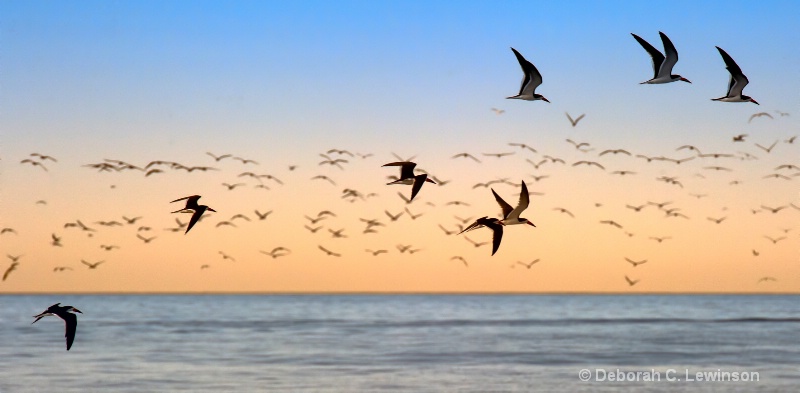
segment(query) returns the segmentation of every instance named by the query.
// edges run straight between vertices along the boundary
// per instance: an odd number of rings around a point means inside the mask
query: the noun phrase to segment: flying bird
[[[485,216],[478,219],[472,224],[460,232],[459,234],[473,230],[482,227],[486,227],[492,230],[493,234],[492,241],[492,256],[496,253],[501,243],[503,232],[503,221],[496,218],[489,218]],[[465,237],[477,247],[482,243],[476,243]]]
[[[766,112],[760,112],[752,115],[750,117],[748,121],[748,123],[751,123],[754,118],[761,117],[765,116],[771,118],[769,119],[774,119],[773,116]]]
[[[529,101],[542,100],[549,103],[550,101],[540,94],[535,93],[535,89],[542,84],[542,76],[534,65],[528,61],[516,50],[512,47],[511,49],[515,55],[522,69],[524,75],[518,95],[506,97],[508,99],[520,99]]]
[[[624,259],[635,267],[641,264],[643,264],[647,262],[647,260],[635,261],[629,258],[625,257]]]
[[[93,263],[88,262],[82,259],[81,262],[83,264],[87,266],[88,266],[89,269],[95,269],[101,264],[105,262],[106,261],[100,261]]]
[[[726,65],[726,69],[729,71],[730,75],[728,90],[725,96],[711,99],[715,101],[728,102],[751,102],[760,105],[757,101],[750,97],[742,94],[744,88],[749,82],[748,78],[743,73],[741,69],[731,57],[724,50],[717,46],[716,46]]]
[[[672,74],[672,70],[678,60],[678,53],[672,42],[663,32],[659,32],[664,48],[666,56],[646,41],[635,34],[630,33],[651,56],[654,73],[653,78],[639,84],[660,84],[678,81],[691,82],[687,79],[679,75]]]
[[[585,117],[585,114],[582,114],[577,117],[578,118],[573,119],[570,115],[569,113],[565,112],[566,115],[568,119],[572,125],[572,127],[575,127],[579,121]]]
[[[205,205],[199,205],[198,200],[202,197],[199,195],[192,195],[171,201],[171,203],[177,202],[182,200],[186,200],[186,204],[184,208],[171,213],[176,213],[180,212],[187,213],[189,209],[194,211],[191,218],[185,233],[186,235],[190,229],[191,229],[200,218],[206,210],[214,212],[217,211]]]
[[[66,349],[69,350],[73,343],[76,331],[77,322],[77,318],[74,312],[81,313],[81,311],[71,306],[60,306],[60,303],[56,303],[41,313],[34,316],[35,320],[31,323],[34,323],[46,316],[59,316],[65,323],[65,327]]]
[[[408,161],[400,161],[398,162],[393,162],[382,165],[383,167],[390,166],[400,166],[400,176],[397,180],[387,183],[387,185],[397,184],[412,185],[412,192],[409,201],[413,201],[414,198],[420,190],[422,186],[426,181],[435,184],[434,180],[429,179],[427,174],[414,175],[413,171],[416,165],[416,163]]]
[[[502,211],[503,219],[501,220],[503,225],[527,224],[536,227],[532,222],[525,218],[520,217],[520,215],[529,205],[529,195],[527,187],[523,179],[521,183],[521,190],[517,206],[513,208],[506,202],[492,189],[491,189],[496,201],[500,206]]]
[[[318,245],[318,248],[324,252],[329,256],[340,257],[341,255],[341,254],[331,251],[327,249],[320,245]]]

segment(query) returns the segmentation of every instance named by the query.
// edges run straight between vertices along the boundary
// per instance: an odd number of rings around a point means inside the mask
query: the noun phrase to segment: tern
[[[191,229],[200,218],[206,210],[214,212],[217,211],[205,205],[199,205],[198,200],[202,197],[199,195],[194,195],[186,197],[180,198],[170,202],[172,203],[177,202],[183,200],[187,200],[185,207],[172,213],[184,212],[185,213],[189,210],[193,210],[194,212],[186,229],[185,234]]]
[[[630,33],[648,53],[652,58],[654,73],[654,77],[647,81],[639,83],[641,84],[660,84],[678,81],[691,82],[687,79],[679,75],[672,74],[672,70],[678,59],[678,53],[671,41],[663,32],[659,32],[665,50],[666,56],[646,41],[635,34]]]
[[[492,256],[496,253],[500,245],[502,239],[504,222],[496,218],[490,218],[485,216],[478,219],[472,224],[460,232],[459,234],[473,230],[482,227],[487,227],[493,231],[492,246]],[[483,243],[477,243],[476,247],[477,247]],[[467,239],[472,242],[468,237]]]
[[[31,323],[34,323],[46,316],[57,316],[65,321],[65,325],[66,349],[69,350],[73,343],[76,331],[77,322],[77,318],[74,312],[81,313],[81,311],[71,306],[60,306],[60,303],[56,303],[41,313],[34,316],[35,320]]]
[[[397,184],[412,185],[412,193],[409,202],[413,200],[425,182],[429,182],[436,184],[432,179],[429,179],[427,174],[414,175],[413,170],[417,164],[409,161],[400,161],[398,162],[393,162],[382,165],[383,167],[390,166],[400,166],[400,176],[397,180],[387,183],[387,185]]]
[[[530,101],[541,100],[549,103],[550,101],[540,94],[535,93],[535,89],[542,84],[542,76],[534,65],[528,61],[516,50],[512,47],[511,49],[515,55],[521,67],[524,74],[519,93],[515,96],[505,97],[508,99],[520,99]]]
[[[752,102],[759,105],[757,101],[748,96],[742,94],[744,88],[749,82],[748,78],[743,73],[741,69],[730,56],[724,50],[717,46],[717,48],[725,63],[730,75],[728,90],[725,96],[712,99],[713,101],[730,102]]]
[[[502,223],[503,225],[526,224],[536,227],[532,222],[525,218],[520,217],[520,214],[529,206],[529,195],[527,187],[524,181],[521,181],[521,190],[517,206],[513,208],[507,203],[491,188],[492,192],[497,202],[501,207],[503,216]]]

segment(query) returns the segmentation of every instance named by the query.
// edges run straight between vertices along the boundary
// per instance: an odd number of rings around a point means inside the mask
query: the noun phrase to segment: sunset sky
[[[11,229],[0,235],[0,274],[21,254],[17,265],[0,284],[0,293],[56,292],[800,292],[800,137],[800,98],[798,1],[675,1],[655,11],[648,2],[431,2],[427,1],[251,2],[126,1],[42,2],[5,1],[0,6],[0,226]],[[465,239],[491,242],[488,228],[450,236],[462,219],[500,215],[490,189],[474,185],[500,179],[492,188],[514,206],[523,179],[532,195],[524,215],[537,226],[507,226],[499,251],[492,257],[490,244],[476,248]],[[631,32],[662,49],[658,31],[668,34],[681,56],[673,71],[692,81],[642,86],[652,75],[651,60]],[[397,194],[410,195],[410,186],[386,185],[399,169],[381,165],[398,160],[393,154],[416,161],[418,169],[448,183],[426,184],[413,202],[407,205]],[[727,51],[751,81],[744,91],[761,104],[711,102],[726,93],[729,75],[715,45]],[[536,90],[552,103],[505,99],[517,93],[523,75],[510,47],[517,49],[542,72],[543,84]],[[187,234],[165,230],[189,219],[189,214],[170,214],[184,205],[171,200],[195,194],[214,209]],[[164,172],[146,176],[138,169],[103,171],[87,166],[117,159],[141,168],[156,160],[216,168],[203,173],[153,165]],[[307,220],[325,209],[337,214],[313,225]],[[361,219],[377,219],[384,225],[367,234]],[[259,164],[246,164],[231,157],[216,161],[207,152],[255,160]],[[321,154],[348,160],[340,166],[324,165]],[[683,145],[732,157],[701,157]],[[291,252],[277,259],[262,254],[280,246]],[[696,158],[680,164],[637,157]],[[283,182],[241,176],[244,172],[272,176]],[[407,208],[417,219],[405,214],[392,223],[386,213],[397,214]],[[606,169],[572,164],[582,160],[597,161]],[[345,188],[358,191],[364,198],[343,198]],[[79,220],[94,231],[63,227]],[[573,128],[565,114],[586,116]],[[466,151],[482,162],[450,157]],[[61,236],[62,247],[51,246],[51,235]],[[599,154],[608,149],[626,149],[626,154]],[[397,245],[410,245],[415,254],[399,252]],[[341,257],[327,256],[318,246],[340,253]],[[579,151],[566,139],[590,145]],[[538,152],[508,145],[523,142]],[[119,221],[122,226],[104,226],[100,221]],[[514,152],[499,159],[484,154]],[[273,213],[260,221],[254,211]],[[142,218],[128,225],[121,216]],[[83,261],[104,263],[90,270]],[[375,257],[365,249],[389,251]],[[30,154],[52,155],[57,163]],[[624,259],[648,261],[635,267]],[[662,176],[674,178],[679,184],[658,180]],[[223,184],[245,183],[229,191]],[[312,176],[327,175],[336,185]],[[323,227],[313,234],[303,226]],[[341,228],[346,239],[331,236]],[[623,228],[602,223],[611,219]]]

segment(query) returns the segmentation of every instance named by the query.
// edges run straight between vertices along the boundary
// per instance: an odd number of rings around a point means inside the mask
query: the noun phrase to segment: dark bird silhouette
[[[383,167],[390,166],[400,166],[400,176],[397,180],[387,183],[387,185],[399,184],[412,185],[412,191],[410,199],[408,199],[409,202],[413,200],[425,182],[436,183],[431,179],[429,179],[427,174],[414,175],[413,171],[416,165],[416,163],[408,161],[401,161],[399,162],[395,162],[384,164]]]
[[[82,259],[81,262],[81,263],[85,265],[90,269],[95,269],[101,264],[105,262],[106,261],[100,261],[93,263],[88,262]]]
[[[341,254],[331,251],[320,245],[318,245],[318,247],[321,251],[325,252],[328,256],[340,257],[341,255]]]
[[[59,316],[65,323],[65,327],[66,349],[69,350],[73,344],[75,336],[77,323],[77,318],[74,312],[81,313],[81,311],[71,306],[60,306],[60,303],[56,303],[41,313],[34,316],[35,320],[31,323],[34,323],[46,316]]]
[[[715,101],[728,102],[751,102],[760,105],[757,101],[750,97],[742,94],[744,88],[749,82],[748,78],[743,73],[741,69],[731,57],[724,50],[717,46],[717,48],[725,63],[726,67],[730,74],[729,86],[726,95],[722,97],[711,99]]]
[[[630,279],[626,274],[625,278],[626,282],[630,285],[628,286],[632,286],[638,283],[641,280],[634,280]]]
[[[534,65],[525,59],[514,47],[511,48],[521,67],[523,72],[523,77],[519,92],[516,96],[505,97],[508,99],[520,99],[530,101],[541,100],[549,103],[550,101],[540,94],[535,93],[535,89],[542,84],[542,76]]]
[[[489,218],[485,216],[478,219],[472,224],[460,232],[459,234],[473,230],[482,227],[486,227],[492,230],[493,234],[492,241],[492,256],[496,253],[499,248],[503,234],[503,227],[504,225],[502,221],[496,218]],[[484,242],[478,243],[473,241],[465,236],[466,239],[476,247],[480,247],[481,245],[488,244]]]
[[[565,112],[566,116],[570,122],[573,128],[574,127],[578,124],[579,121],[585,117],[585,114],[582,114],[577,117],[578,118],[573,119],[570,115],[569,113]]]
[[[630,33],[648,53],[652,59],[654,74],[653,78],[647,81],[640,84],[659,84],[680,81],[691,83],[689,80],[679,75],[672,74],[672,70],[678,59],[678,53],[672,42],[663,32],[659,32],[664,48],[666,56],[659,51],[647,42],[635,34]]]
[[[527,268],[528,269],[530,269],[532,266],[540,261],[538,258],[528,263],[524,263],[520,261],[517,261],[517,264],[521,265]]]
[[[182,200],[186,200],[186,204],[184,208],[173,212],[172,213],[184,212],[185,213],[189,210],[193,210],[193,213],[187,228],[185,234],[194,226],[206,210],[214,212],[217,211],[205,205],[199,205],[197,201],[201,198],[200,194],[191,196],[180,198],[170,202],[172,203],[177,202]]]
[[[641,264],[643,264],[647,262],[647,260],[635,261],[629,258],[625,257],[624,259],[628,262],[632,264],[633,267],[635,267]]]
[[[2,281],[5,281],[12,271],[16,270],[16,269],[19,264],[19,263],[15,261],[11,263],[11,264],[6,270],[3,275]]]

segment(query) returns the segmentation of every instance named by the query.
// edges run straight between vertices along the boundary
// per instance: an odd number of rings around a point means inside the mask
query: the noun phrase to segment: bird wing
[[[192,216],[185,232],[185,235],[191,229],[200,218],[205,211],[207,209],[203,208],[197,208],[192,215]]]
[[[414,181],[412,187],[412,192],[411,197],[409,201],[413,201],[414,198],[420,190],[423,184],[426,182],[427,178],[427,174],[419,174],[421,175],[414,176]]]
[[[726,67],[730,74],[730,78],[727,96],[730,97],[740,96],[744,88],[749,82],[746,76],[742,73],[741,69],[729,55],[724,50],[717,46],[717,48],[725,63]]]
[[[492,245],[493,247],[492,254],[493,256],[499,248],[502,239],[503,233],[503,226],[498,223],[486,224],[486,226],[493,230]]]
[[[678,59],[678,54],[676,49],[670,39],[663,33],[659,32],[664,48],[666,57],[662,63],[657,73],[661,76],[667,76],[671,75],[673,67],[677,63]]]
[[[665,58],[663,54],[658,50],[643,39],[635,34],[631,33],[631,34],[639,43],[650,55],[652,59],[652,64],[654,72],[654,79],[658,77],[660,73],[660,68],[663,63]]]
[[[500,206],[502,210],[502,213],[503,219],[506,219],[511,213],[514,209],[507,203],[492,189],[491,190],[497,202]]]
[[[515,55],[521,67],[524,74],[519,93],[519,95],[527,94],[532,95],[537,87],[542,84],[542,76],[534,65],[528,61],[516,50],[512,47],[511,49]]]
[[[519,198],[518,205],[509,213],[507,218],[519,218],[520,214],[528,207],[529,203],[529,193],[526,185],[523,179],[521,183],[521,190]]]
[[[65,311],[62,315],[58,315],[65,321],[65,328],[66,347],[68,351],[73,343],[76,331],[77,321],[76,315]]]

